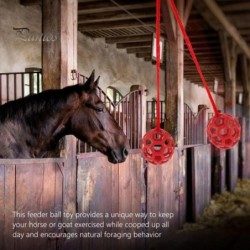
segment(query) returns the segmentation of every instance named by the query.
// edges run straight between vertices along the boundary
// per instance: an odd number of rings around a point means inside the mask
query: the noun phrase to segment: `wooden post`
[[[242,73],[243,96],[243,116],[241,119],[241,123],[242,129],[240,145],[239,150],[240,150],[239,154],[240,178],[249,178],[250,168],[250,163],[249,163],[247,150],[249,147],[249,135],[250,125],[249,121],[250,117],[250,72],[249,74],[250,64],[248,59],[247,59],[246,55],[241,55],[240,57]]]
[[[206,127],[208,123],[208,107],[205,105],[198,105],[198,111],[199,115],[198,119],[199,122],[198,135],[202,137],[198,138],[197,138],[199,142],[203,144],[207,144],[208,138],[207,139]],[[199,112],[201,111],[202,113]]]
[[[167,127],[167,131],[172,134],[178,148],[179,153],[178,156],[178,160],[173,168],[178,168],[178,182],[176,183],[175,190],[178,190],[178,212],[179,210],[178,218],[179,226],[180,228],[185,220],[185,199],[186,192],[185,181],[186,177],[185,162],[185,157],[183,153],[184,137],[184,95],[183,91],[184,77],[184,42],[182,34],[175,20],[171,9],[170,8],[168,0],[162,0],[162,13],[164,24],[165,32],[168,38],[168,42],[166,45],[166,61],[165,84],[166,113],[166,117],[168,120],[167,124],[171,124]],[[177,6],[181,19],[185,18],[184,22],[187,23],[189,13],[191,9],[192,1],[188,1],[185,11],[184,8],[185,1],[181,0],[177,0]],[[184,18],[184,12],[186,16]]]
[[[184,74],[184,43],[182,34],[180,29],[175,25],[170,26],[176,28],[176,31],[170,28],[167,22],[169,21],[176,23],[172,16],[168,13],[172,13],[171,9],[166,11],[168,7],[168,2],[163,1],[162,13],[165,24],[165,31],[168,38],[168,42],[166,45],[166,64],[165,85],[166,107],[166,117],[170,122],[171,126],[166,129],[172,134],[178,147],[182,147],[184,142],[183,140],[184,136],[184,96],[183,92]],[[184,1],[177,1],[177,7],[181,18],[183,19],[184,11]]]
[[[132,148],[140,148],[141,143],[141,139],[144,135],[146,132],[146,95],[145,86],[141,85],[132,85],[130,89],[130,92],[136,91],[136,90],[140,90],[140,95],[136,92],[135,92],[130,95],[131,111],[130,109],[131,119],[131,133],[130,131],[131,139],[131,144]],[[139,120],[138,117],[142,117]]]
[[[224,108],[226,113],[236,116],[236,73],[237,53],[237,49],[236,44],[233,39],[228,40],[226,32],[219,32],[220,38],[224,63],[225,81],[225,104]],[[235,189],[238,177],[238,146],[233,146],[235,147],[227,151],[226,175],[226,181],[227,187],[231,192]]]
[[[60,77],[61,55],[60,50],[61,52],[61,39],[60,34],[61,36],[60,27],[60,1],[56,0],[57,1],[49,0],[42,0],[42,33],[46,35],[52,34],[55,39],[48,41],[42,41],[42,61],[43,83],[43,90],[54,88],[60,88],[60,84],[61,80]]]
[[[43,89],[56,88],[64,87],[76,83],[76,79],[72,80],[71,77],[71,70],[77,68],[77,14],[78,0],[43,0],[43,34],[56,34],[56,40],[50,42],[44,41],[42,49],[43,71]],[[64,176],[63,209],[64,212],[75,213],[76,211],[76,152],[76,139],[72,136],[67,136],[65,140],[65,162],[63,172]],[[71,241],[68,241],[64,244],[63,249],[77,249],[77,244]],[[71,228],[66,230],[69,232],[73,231],[75,229]],[[67,223],[67,218],[63,220]]]
[[[247,118],[250,118],[250,75],[249,71],[250,67],[250,64],[245,55],[241,55],[240,59],[241,59],[242,72],[242,76],[243,94],[243,116]]]
[[[42,32],[44,36],[49,38],[42,41],[42,60],[43,82],[43,90],[62,87],[76,83],[76,79],[71,81],[71,70],[77,68],[77,0],[42,0],[42,13],[43,17],[42,24]]]
[[[223,60],[224,60],[225,83],[225,112],[230,114],[234,116],[236,115],[236,72],[237,54],[237,50],[235,42],[231,39],[229,40],[225,32],[220,32],[219,34],[221,43]]]

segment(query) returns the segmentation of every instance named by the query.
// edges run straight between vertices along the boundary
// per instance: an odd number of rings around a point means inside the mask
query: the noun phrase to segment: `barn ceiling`
[[[114,44],[119,49],[125,49],[128,54],[133,54],[137,57],[147,61],[151,61],[152,42],[152,38],[155,28],[155,1],[151,0],[85,0],[79,0],[78,9],[78,30],[84,34],[93,38],[104,38],[107,44]],[[186,29],[206,79],[212,89],[215,78],[219,81],[219,92],[223,94],[224,82],[224,70],[222,53],[219,35],[218,31],[224,29],[219,22],[217,23],[207,9],[201,4],[203,1],[189,0],[185,2],[194,2],[186,27]],[[249,0],[215,0],[219,7],[233,26],[235,27],[244,41],[250,46],[250,4]],[[202,85],[200,79],[186,46],[184,47],[184,77],[192,82]],[[21,0],[24,2],[37,2],[40,0]],[[165,36],[163,26],[162,21],[162,36]],[[161,67],[166,68],[166,59]],[[241,86],[238,86],[238,91],[241,91]]]

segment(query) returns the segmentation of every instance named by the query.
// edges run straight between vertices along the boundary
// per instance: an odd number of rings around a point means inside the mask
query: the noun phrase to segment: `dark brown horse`
[[[66,135],[72,134],[79,139],[88,143],[107,156],[110,162],[115,163],[124,162],[128,153],[127,139],[122,130],[107,110],[104,104],[95,93],[99,78],[94,82],[94,71],[84,85],[79,85],[69,86],[62,89],[50,90],[14,101],[12,101],[0,106],[0,158],[23,158],[46,157],[55,147],[60,139]]]

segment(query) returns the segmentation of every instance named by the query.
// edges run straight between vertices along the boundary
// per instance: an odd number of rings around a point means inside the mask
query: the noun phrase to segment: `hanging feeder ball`
[[[240,139],[241,129],[240,125],[237,119],[234,117],[228,114],[219,114],[215,116],[209,121],[209,122],[207,126],[207,132],[209,141],[215,146],[221,149],[228,149],[232,148],[235,144],[237,144]]]
[[[152,129],[145,134],[142,140],[142,152],[144,156],[147,161],[153,164],[162,164],[167,162],[172,156],[173,155],[175,146],[174,141],[171,135],[163,129],[155,128],[156,129]]]

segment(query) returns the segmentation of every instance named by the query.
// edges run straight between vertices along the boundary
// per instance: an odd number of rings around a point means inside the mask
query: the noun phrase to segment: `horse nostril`
[[[124,148],[123,151],[123,156],[126,157],[129,153],[128,149],[126,148]]]

